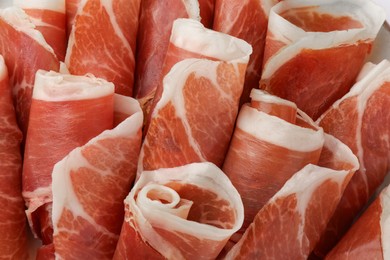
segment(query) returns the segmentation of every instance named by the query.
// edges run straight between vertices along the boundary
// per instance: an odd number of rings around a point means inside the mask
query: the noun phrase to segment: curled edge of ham
[[[297,0],[295,1],[281,1],[271,9],[268,28],[275,36],[274,37],[288,46],[281,49],[277,54],[272,56],[267,62],[267,66],[264,66],[262,78],[269,78],[285,61],[290,59],[296,55],[303,49],[322,49],[334,47],[346,44],[354,44],[359,41],[373,41],[385,20],[386,14],[383,8],[369,1],[363,0],[319,0],[314,3],[320,6],[318,11],[337,15],[345,15],[358,20],[363,24],[363,28],[359,28],[326,32],[306,32],[277,14],[292,8],[310,7],[314,5],[312,1],[308,0]]]
[[[242,202],[239,194],[225,174],[216,166],[209,162],[194,163],[174,168],[169,168],[152,171],[144,171],[125,200],[125,204],[129,205],[133,212],[135,221],[142,239],[149,244],[167,259],[178,258],[182,257],[180,251],[175,248],[167,241],[154,232],[153,227],[159,227],[177,231],[212,240],[223,240],[227,239],[237,231],[242,225],[244,218],[244,211]],[[231,206],[235,209],[236,215],[236,220],[234,226],[229,229],[223,229],[210,225],[189,221],[185,219],[193,202],[189,201],[182,207],[178,211],[174,209],[181,200],[179,194],[174,190],[163,185],[171,181],[178,181],[199,186],[205,189],[213,191],[218,195],[232,203]],[[168,204],[162,204],[147,198],[147,191],[152,189],[162,195],[165,200],[167,195],[172,201]],[[137,201],[133,198],[138,194]],[[125,222],[131,221],[125,218]]]
[[[23,9],[38,9],[56,11],[56,12],[65,13],[65,1],[63,0],[27,0],[29,1],[23,0],[13,0],[14,5],[18,6]]]
[[[383,255],[385,260],[389,260],[390,258],[390,184],[386,189],[381,192],[380,196],[382,207],[382,213],[380,222],[382,229],[382,235],[381,233],[382,243]]]

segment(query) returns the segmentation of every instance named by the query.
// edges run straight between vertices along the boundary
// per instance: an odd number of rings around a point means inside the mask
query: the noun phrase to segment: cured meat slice
[[[325,134],[325,147],[328,152],[324,158],[320,159],[320,163],[335,166],[334,169],[308,164],[289,179],[281,190],[277,192],[257,214],[253,222],[248,228],[238,243],[234,245],[227,255],[225,259],[307,259],[320,237],[339,202],[346,185],[358,167],[358,161],[349,148],[338,140]]]
[[[390,188],[388,187],[382,191],[380,195],[370,206],[351,228],[336,246],[326,257],[326,259],[344,259],[342,260],[351,259],[389,259],[390,255],[390,205]]]
[[[358,82],[354,85],[350,92],[332,106],[318,121],[325,131],[333,135],[349,146],[358,158],[361,166],[354,176],[351,180],[345,191],[342,199],[333,217],[329,224],[326,232],[322,238],[321,243],[316,250],[316,254],[323,257],[338,241],[351,225],[354,219],[377,189],[383,181],[390,168],[390,141],[388,137],[390,134],[390,115],[389,111],[382,108],[390,106],[390,62],[386,60],[375,66],[373,65],[367,65],[363,70]]]
[[[145,138],[141,152],[138,171],[173,167],[195,162],[207,161],[215,163],[218,167],[222,165],[234,127],[234,123],[237,115],[239,98],[241,94],[247,61],[252,48],[242,40],[230,38],[225,45],[220,45],[222,50],[228,44],[232,49],[225,61],[213,61],[205,59],[187,59],[176,64],[164,79],[163,84],[163,93],[153,112],[148,131]]]
[[[115,259],[215,259],[233,233],[239,229],[243,220],[243,206],[239,194],[225,174],[217,167],[211,163],[205,162],[185,165],[180,167],[163,169],[143,172],[125,201],[125,219],[114,258]]]
[[[212,28],[213,24],[214,12],[215,4],[215,0],[199,0],[200,15],[202,24],[207,28]]]
[[[103,78],[115,84],[115,92],[127,96],[132,96],[134,78],[136,38],[138,27],[138,20],[140,4],[140,0],[114,0],[110,1],[98,0],[85,0],[77,2],[77,11],[69,40],[65,61],[71,74],[80,75],[91,73],[98,77]]]
[[[108,130],[91,140],[85,145],[74,150],[62,160],[55,165],[53,172],[53,209],[54,245],[56,257],[62,259],[112,259],[119,236],[124,215],[124,208],[123,201],[129,193],[131,185],[135,177],[142,136],[141,130],[143,123],[143,115],[139,104],[136,100],[126,97],[132,111],[131,115],[112,130]]]
[[[78,11],[78,8],[81,0],[66,0],[65,2],[66,10],[67,28],[67,35],[69,38],[69,35],[72,29],[74,22],[75,17]]]
[[[26,14],[19,8],[12,7],[0,10],[0,53],[4,56],[5,62],[8,68],[10,79],[10,83],[13,87],[13,98],[16,109],[18,123],[25,135],[27,131],[28,120],[31,102],[32,90],[36,71],[39,69],[59,71],[59,63],[51,47],[47,44],[42,35],[39,31],[35,30],[33,25]]]
[[[20,146],[22,139],[22,135],[17,125],[16,120],[15,113],[12,101],[12,94],[8,79],[8,72],[3,57],[0,55],[0,166],[0,206],[2,210],[0,212],[0,259],[7,259],[18,260],[27,258],[27,240],[26,223],[24,211],[24,203],[21,191],[21,167],[22,163],[20,151]]]
[[[34,233],[42,239],[44,244],[49,244],[52,239],[51,210],[51,187],[53,166],[73,149],[88,142],[92,138],[107,129],[111,129],[113,125],[113,106],[114,85],[106,81],[92,77],[67,75],[54,72],[47,72],[41,70],[37,72],[34,88],[29,127],[26,140],[23,169],[23,194],[28,208],[26,212]]]
[[[215,14],[213,28],[214,30],[226,33],[242,39],[252,45],[253,51],[248,64],[243,92],[241,99],[242,104],[249,101],[250,92],[252,88],[258,88],[261,75],[263,59],[265,40],[266,35],[269,11],[272,6],[280,1],[274,0],[216,0],[215,7]]]
[[[15,5],[21,8],[28,14],[36,28],[36,29],[40,31],[48,44],[52,47],[56,55],[59,60],[63,61],[65,57],[66,45],[67,42],[66,27],[65,0],[43,0],[31,0],[27,1],[21,0],[14,0],[14,5]]]
[[[251,93],[252,105],[243,105],[237,120],[236,127],[222,169],[230,179],[241,195],[245,211],[245,218],[244,223],[239,233],[243,233],[252,222],[257,213],[284,184],[290,177],[309,163],[317,164],[319,160],[324,141],[323,129],[309,129],[295,124],[296,113],[296,107],[293,103],[262,92],[261,90],[253,89]],[[291,122],[278,118],[279,114],[284,115]],[[272,114],[267,114],[268,110]]]
[[[301,109],[315,120],[338,99],[348,92],[354,83],[355,79],[363,65],[367,56],[371,49],[372,44],[385,18],[384,10],[370,1],[360,0],[330,0],[315,1],[305,0],[301,1],[282,1],[271,9],[266,40],[262,75],[259,87],[271,93],[294,102]]]
[[[143,110],[148,112],[157,87],[161,79],[161,75],[165,57],[169,43],[170,34],[174,20],[178,18],[189,18],[199,20],[199,4],[198,0],[166,0],[160,1],[146,0],[141,2],[141,6],[139,26],[139,32],[137,40],[137,55],[136,60],[137,64],[135,76],[134,95],[140,102]],[[169,12],[167,12],[167,6],[169,6]]]

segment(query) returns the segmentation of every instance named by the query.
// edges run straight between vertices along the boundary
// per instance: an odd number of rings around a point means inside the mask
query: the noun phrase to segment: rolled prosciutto
[[[14,0],[14,5],[18,6],[24,10],[30,18],[36,27],[36,29],[40,31],[48,44],[52,47],[57,57],[61,61],[63,61],[65,57],[66,46],[67,42],[66,27],[65,0],[31,0],[27,1],[23,0]]]
[[[322,0],[313,2],[309,0],[301,0],[297,1],[282,1],[271,9],[269,18],[260,88],[288,100],[295,102],[297,106],[315,120],[337,100],[347,93],[352,86],[370,51],[374,40],[385,18],[384,10],[370,1],[362,0]]]
[[[239,194],[230,181],[222,171],[212,163],[205,162],[190,164],[174,168],[169,168],[143,172],[125,201],[125,219],[116,251],[114,256],[115,260],[124,259],[215,259],[233,233],[239,229],[243,220],[243,206]]]
[[[143,115],[139,104],[135,99],[124,97],[127,102],[128,109],[132,112],[127,118],[112,130],[108,130],[91,140],[85,145],[75,149],[59,162],[55,166],[52,174],[53,180],[52,186],[53,190],[53,225],[54,231],[53,238],[56,257],[62,259],[112,259],[119,236],[124,216],[124,207],[123,202],[130,190],[131,185],[135,177],[142,136],[141,130],[143,123]]]
[[[28,208],[26,212],[31,226],[35,235],[42,239],[43,244],[50,244],[52,240],[51,208],[52,194],[52,176],[53,166],[73,149],[86,143],[91,139],[107,129],[111,129],[113,125],[114,109],[114,88],[113,84],[101,79],[97,79],[92,76],[76,76],[44,71],[41,70],[37,72],[34,88],[29,127],[26,140],[23,169],[23,195]]]
[[[26,134],[27,130],[29,114],[31,103],[32,93],[36,71],[40,69],[58,71],[59,69],[59,62],[53,50],[47,43],[41,33],[35,29],[35,25],[31,21],[24,11],[16,7],[10,7],[5,9],[0,9],[0,54],[4,56],[5,62],[8,68],[10,79],[10,83],[13,88],[13,99],[16,110],[18,122],[23,133]]]
[[[27,259],[27,233],[25,216],[24,211],[24,202],[22,196],[21,177],[22,163],[20,149],[22,138],[22,134],[17,125],[14,107],[12,101],[12,97],[11,88],[9,84],[8,73],[3,57],[0,55],[0,149],[0,205],[1,209],[0,214],[0,259],[9,259],[14,260]]]
[[[183,165],[194,162],[208,161],[222,167],[222,165],[234,127],[238,109],[239,100],[242,90],[246,66],[252,48],[244,41],[225,35],[225,41],[220,41],[219,49],[221,61],[215,61],[207,59],[187,59],[174,65],[163,81],[163,93],[152,114],[150,124],[141,151],[138,173],[144,170],[152,170],[160,168],[168,168]],[[224,52],[229,45],[230,52]]]
[[[326,151],[319,160],[319,165],[308,164],[292,176],[285,184],[266,204],[257,214],[254,220],[237,244],[228,252],[226,259],[307,259],[320,237],[339,202],[345,188],[353,174],[359,166],[356,158],[348,147],[332,136],[326,135],[324,147]]]
[[[83,75],[87,73],[91,73],[98,77],[102,78],[114,83],[116,93],[132,97],[133,91],[135,60],[136,37],[138,28],[138,20],[140,5],[140,0],[124,0],[118,1],[112,0],[108,1],[98,0],[87,0],[75,3],[77,7],[71,33],[70,34],[65,61],[70,73],[76,75]]]
[[[165,0],[159,1],[149,0],[141,1],[141,6],[138,37],[137,42],[138,47],[136,60],[137,66],[135,75],[134,96],[140,101],[142,109],[148,113],[150,109],[151,102],[155,94],[158,83],[161,79],[161,75],[165,56],[167,52],[173,22],[178,18],[189,18],[199,20],[199,4],[198,0],[189,0],[185,1],[179,0]]]
[[[249,102],[250,98],[249,97],[252,88],[258,88],[261,75],[263,61],[264,49],[269,13],[272,6],[279,2],[278,0],[216,0],[215,7],[215,12],[213,29],[242,39],[252,45],[253,51],[249,61],[245,79],[245,83],[241,99],[241,103]]]
[[[369,64],[366,65],[359,76],[359,80],[353,87],[349,93],[335,103],[318,121],[325,131],[333,135],[342,141],[350,147],[359,160],[360,168],[353,177],[348,185],[333,217],[329,224],[320,244],[316,250],[316,254],[323,257],[337,242],[345,233],[352,223],[354,219],[368,201],[375,191],[381,184],[390,169],[389,165],[390,151],[390,130],[390,113],[388,109],[383,109],[390,106],[390,62],[385,60],[377,65]]]
[[[331,260],[341,259],[345,260],[350,259],[372,259],[385,260],[390,258],[390,186],[384,189],[379,196],[369,207],[351,228],[331,252],[327,255],[325,259],[333,259]]]

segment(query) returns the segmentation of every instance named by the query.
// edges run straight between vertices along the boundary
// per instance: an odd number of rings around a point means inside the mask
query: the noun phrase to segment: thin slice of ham
[[[0,166],[0,205],[1,209],[0,214],[0,259],[5,259],[18,260],[27,258],[27,233],[25,216],[24,211],[24,202],[22,196],[21,178],[22,162],[20,151],[20,146],[22,139],[22,135],[17,125],[16,120],[15,112],[12,101],[12,93],[8,78],[8,72],[3,57],[0,55]]]
[[[225,174],[213,164],[206,162],[185,165],[180,167],[163,169],[143,172],[125,201],[126,214],[120,238],[114,259],[215,259],[233,233],[239,229],[243,220],[243,206],[239,194]]]
[[[52,48],[48,45],[39,31],[35,29],[35,25],[31,22],[29,18],[20,8],[14,7],[10,7],[5,9],[0,9],[0,53],[4,56],[5,62],[8,68],[10,79],[10,83],[13,87],[13,98],[16,109],[18,123],[24,134],[26,134],[27,130],[29,114],[31,103],[32,92],[36,71],[40,69],[58,71],[59,67],[59,62],[54,53]]]
[[[212,28],[213,24],[213,20],[214,16],[215,0],[199,0],[200,14],[202,24],[207,28]]]
[[[151,102],[155,94],[158,83],[161,79],[163,66],[169,43],[170,35],[173,23],[178,18],[189,18],[199,20],[199,4],[198,0],[169,0],[157,1],[147,0],[141,2],[141,6],[139,28],[137,43],[138,47],[136,61],[137,64],[135,76],[134,95],[140,102],[143,110],[148,113],[150,110]],[[169,5],[169,12],[167,9]]]
[[[206,59],[187,59],[175,64],[163,81],[163,93],[152,114],[151,122],[142,147],[138,171],[174,167],[194,162],[209,161],[221,167],[223,162],[233,130],[238,110],[239,100],[242,90],[246,66],[252,48],[244,41],[225,35],[231,51],[225,54],[224,61],[214,61]]]
[[[266,40],[263,69],[260,83],[260,87],[276,95],[294,102],[301,109],[315,120],[338,99],[348,92],[352,86],[370,51],[374,40],[385,18],[384,10],[370,1],[362,0],[322,0],[314,2],[309,0],[301,0],[297,1],[282,1],[271,9]]]
[[[258,88],[261,75],[263,61],[264,49],[269,13],[272,6],[280,1],[275,0],[216,0],[215,7],[215,14],[213,28],[214,30],[226,33],[242,39],[251,44],[253,48],[253,52],[249,60],[243,92],[241,99],[242,104],[249,101],[250,92],[252,88]]]
[[[258,212],[283,186],[290,177],[309,163],[317,164],[319,160],[324,141],[324,134],[322,128],[312,129],[300,126],[295,123],[297,115],[297,109],[294,103],[276,97],[265,93],[257,89],[251,91],[252,103],[243,105],[237,120],[236,127],[222,168],[239,192],[243,200],[245,211],[245,221],[240,231],[241,235],[251,223]]]
[[[226,259],[307,259],[310,253],[314,248],[339,202],[345,188],[348,182],[358,167],[358,161],[349,148],[333,137],[326,134],[324,146],[327,152],[320,159],[319,164],[326,167],[309,164],[293,175],[286,183],[268,202],[257,214],[253,222],[246,231],[241,239],[227,254]]]
[[[60,259],[112,259],[119,236],[124,216],[124,208],[123,201],[129,193],[131,185],[135,178],[138,158],[141,145],[142,134],[143,116],[139,103],[134,99],[127,97],[122,97],[127,100],[126,109],[131,109],[131,114],[115,128],[104,132],[90,141],[82,147],[77,148],[55,165],[53,172],[53,209],[54,245],[56,257]]]
[[[98,77],[103,78],[115,84],[115,92],[127,96],[132,96],[134,79],[135,59],[136,38],[138,27],[138,20],[140,5],[140,0],[114,0],[110,1],[100,0],[82,0],[77,3],[77,10],[75,16],[74,22],[70,36],[65,61],[71,74],[80,75],[91,73]]]
[[[113,106],[114,85],[102,79],[98,79],[91,76],[76,76],[39,70],[36,76],[33,94],[29,127],[26,140],[23,169],[23,194],[28,208],[26,212],[31,226],[35,234],[42,239],[44,244],[50,244],[52,239],[51,208],[52,195],[51,188],[53,166],[73,149],[86,143],[91,139],[107,129],[111,129],[113,125],[114,104]]]
[[[385,259],[383,260],[390,259],[390,186],[384,189],[379,196],[369,207],[351,228],[331,252],[327,255],[325,259],[331,260],[336,260],[341,259],[345,260],[350,259],[379,259],[377,260]]]
[[[66,46],[67,42],[66,27],[65,0],[31,0],[27,1],[23,0],[14,0],[14,5],[15,5],[21,8],[28,14],[36,28],[36,29],[40,31],[48,44],[52,47],[57,57],[61,61],[63,61],[65,57]]]
[[[319,256],[324,257],[343,235],[351,225],[354,219],[368,201],[375,191],[381,184],[390,169],[390,113],[386,108],[390,106],[390,62],[386,60],[377,65],[367,64],[359,76],[359,80],[353,87],[349,93],[332,105],[332,106],[318,121],[325,131],[335,136],[349,146],[358,158],[361,166],[359,170],[354,176],[346,189],[342,199],[315,253]]]

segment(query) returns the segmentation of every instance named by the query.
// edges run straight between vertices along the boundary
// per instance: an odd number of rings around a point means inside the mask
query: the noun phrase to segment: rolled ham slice
[[[200,14],[202,24],[207,28],[212,28],[213,24],[214,12],[215,4],[215,0],[199,0]]]
[[[22,135],[17,125],[12,99],[11,88],[9,84],[7,67],[2,56],[0,56],[0,122],[2,122],[0,126],[0,195],[0,206],[2,210],[0,212],[0,259],[10,259],[14,260],[27,259],[27,233],[25,216],[24,211],[24,203],[21,191],[21,169],[22,163],[20,151],[20,146],[22,139]]]
[[[123,201],[129,193],[131,185],[135,177],[142,136],[141,130],[143,123],[143,115],[139,103],[134,99],[127,97],[123,97],[132,113],[122,122],[112,130],[108,130],[91,140],[85,145],[75,149],[63,159],[55,165],[53,172],[53,209],[54,245],[56,257],[60,259],[112,259],[119,236],[124,216],[124,208]]]
[[[206,59],[187,59],[176,64],[164,79],[162,97],[154,109],[148,130],[141,151],[140,160],[137,171],[150,170],[179,166],[194,162],[210,161],[220,167],[222,165],[234,127],[235,120],[237,115],[239,100],[242,90],[246,66],[252,48],[244,41],[225,35],[226,39],[225,46],[230,46],[231,51],[225,54],[224,61],[214,61]]]
[[[76,76],[39,70],[37,73],[34,88],[29,127],[26,140],[23,169],[23,195],[28,208],[26,212],[31,226],[35,234],[42,239],[44,244],[50,244],[52,240],[51,208],[52,194],[51,187],[53,166],[73,149],[86,143],[91,139],[107,129],[111,129],[113,125],[114,103],[114,88],[113,84],[101,79],[97,79],[92,76]]]
[[[238,243],[234,245],[227,255],[225,259],[307,259],[320,237],[339,202],[345,188],[348,182],[358,167],[358,161],[349,148],[331,136],[326,135],[324,147],[328,152],[320,158],[319,164],[325,166],[320,166],[309,164],[293,175],[285,184],[267,203],[257,214],[254,220]]]
[[[40,32],[35,29],[35,25],[31,22],[29,18],[20,8],[14,7],[5,8],[0,10],[0,53],[4,56],[5,62],[8,68],[10,79],[10,83],[13,87],[13,98],[16,109],[18,122],[24,134],[26,134],[31,103],[32,92],[36,71],[40,69],[58,71],[59,67],[59,62],[52,49],[47,43]]]
[[[65,57],[66,46],[67,42],[66,27],[65,0],[31,0],[27,1],[21,0],[14,0],[14,5],[15,5],[23,9],[28,15],[31,19],[37,30],[41,32],[46,41],[53,49],[57,57],[61,61],[63,61]]]
[[[138,46],[136,59],[137,65],[135,76],[134,95],[140,102],[142,109],[148,113],[150,110],[151,102],[155,94],[157,87],[162,76],[162,72],[165,56],[167,52],[173,22],[178,18],[189,18],[199,20],[199,4],[198,0],[189,0],[185,1],[179,0],[170,0],[168,1],[142,1],[141,6],[139,26],[139,32],[137,42]],[[166,10],[169,5],[169,12]]]
[[[380,195],[370,206],[351,228],[331,252],[327,255],[325,259],[341,259],[345,260],[350,259],[390,259],[390,188],[388,187],[382,191]]]
[[[241,103],[249,102],[250,98],[249,97],[252,88],[258,88],[261,75],[263,61],[264,49],[269,13],[272,6],[280,1],[274,0],[216,0],[215,7],[215,12],[213,28],[214,30],[226,33],[244,40],[253,46],[253,51],[248,64],[243,92],[241,99]]]
[[[389,170],[390,146],[390,140],[386,137],[390,135],[390,114],[388,110],[383,108],[390,106],[390,62],[386,60],[377,65],[367,64],[363,69],[358,81],[353,87],[349,93],[335,103],[318,121],[325,131],[335,136],[350,147],[359,160],[360,168],[351,180],[346,189],[339,205],[327,228],[327,230],[315,252],[319,256],[324,257],[343,235],[351,225],[354,219],[368,201],[375,191],[381,184]]]
[[[103,78],[115,84],[115,92],[127,96],[132,96],[134,79],[136,38],[138,27],[138,20],[140,4],[140,0],[113,1],[93,0],[84,0],[76,3],[77,9],[68,44],[65,61],[71,74],[80,75],[91,73],[97,77]]]
[[[125,201],[126,214],[118,245],[113,259],[215,259],[233,233],[239,229],[243,220],[243,206],[239,194],[225,174],[213,164],[206,162],[204,163],[194,163],[179,167],[143,172]]]
[[[271,9],[266,40],[263,69],[259,87],[271,93],[296,103],[298,107],[315,120],[338,99],[348,92],[352,86],[370,51],[374,40],[385,18],[384,10],[370,1],[362,0],[323,0],[314,2],[309,0],[301,0],[297,1],[282,1]]]

